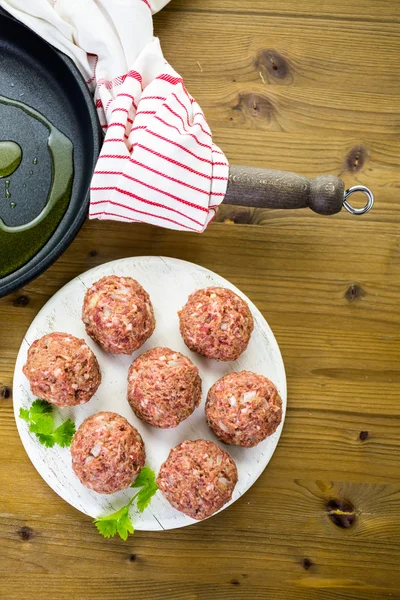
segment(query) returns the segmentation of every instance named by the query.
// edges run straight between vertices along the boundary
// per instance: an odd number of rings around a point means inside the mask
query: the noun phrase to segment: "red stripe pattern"
[[[90,218],[118,220],[129,222],[144,222],[177,230],[202,232],[212,220],[226,192],[229,166],[223,152],[213,143],[211,131],[198,104],[188,93],[180,76],[162,58],[159,73],[149,81],[146,73],[150,70],[154,73],[154,65],[149,69],[143,64],[137,65],[125,75],[115,77],[111,80],[96,78],[95,102],[105,134],[104,144],[93,176],[91,188]]]

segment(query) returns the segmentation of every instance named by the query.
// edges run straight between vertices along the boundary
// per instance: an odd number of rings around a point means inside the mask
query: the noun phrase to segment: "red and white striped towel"
[[[200,107],[187,91],[181,78],[164,59],[158,39],[153,36],[152,15],[163,7],[170,0],[0,0],[0,5],[74,60],[92,91],[105,136],[104,142],[92,180],[89,218],[95,218],[149,223],[173,229],[201,232],[212,219],[226,192],[229,166],[223,152],[213,143],[210,129]]]

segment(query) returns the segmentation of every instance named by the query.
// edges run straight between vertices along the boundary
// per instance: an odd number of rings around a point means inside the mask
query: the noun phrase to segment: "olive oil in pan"
[[[9,177],[18,167],[21,161],[22,157],[22,150],[20,146],[16,142],[10,141],[0,141],[0,178]]]
[[[71,141],[40,113],[26,104],[0,96],[0,104],[6,104],[20,109],[32,118],[41,122],[48,130],[47,148],[50,154],[52,166],[52,176],[50,189],[45,206],[35,218],[27,223],[15,226],[8,226],[0,218],[0,277],[7,275],[23,265],[33,257],[39,251],[52,235],[64,215],[70,201],[73,178],[73,145]],[[12,141],[0,142],[0,177],[8,177],[16,171],[22,159],[23,153],[19,145]],[[13,208],[17,209],[18,199],[13,197]],[[5,191],[10,199],[10,180]],[[36,157],[30,159],[36,167],[38,161]]]
[[[11,198],[11,194],[9,188],[10,182],[11,181],[7,180],[5,182],[5,195],[6,199],[7,199]]]

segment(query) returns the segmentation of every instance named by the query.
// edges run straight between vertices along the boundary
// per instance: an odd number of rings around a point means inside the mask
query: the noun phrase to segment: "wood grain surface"
[[[375,600],[400,598],[400,231],[399,227],[400,69],[400,4],[391,0],[366,1],[268,0],[175,0],[155,19],[166,57],[184,77],[188,88],[204,108],[216,140],[233,163],[290,170],[312,177],[326,172],[342,176],[347,186],[362,183],[373,188],[377,206],[360,219],[343,212],[328,218],[308,211],[252,210],[226,206],[204,234],[183,234],[146,226],[88,222],[63,257],[40,278],[0,302],[0,597],[5,600],[267,600]],[[57,497],[35,472],[20,443],[13,418],[11,391],[14,363],[23,335],[39,309],[62,285],[86,269],[111,259],[142,254],[162,254],[198,262],[231,280],[260,308],[274,331],[285,361],[288,381],[288,411],[282,438],[267,470],[244,497],[218,516],[189,528],[162,533],[138,533],[127,542],[102,539],[88,519]]]

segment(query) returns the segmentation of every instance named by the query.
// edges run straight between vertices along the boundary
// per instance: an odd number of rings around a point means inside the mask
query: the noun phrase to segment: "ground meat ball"
[[[28,379],[33,394],[56,405],[63,407],[83,404],[89,401],[100,385],[101,377],[99,365],[95,356],[83,339],[79,339],[69,334],[55,332],[44,336],[33,342],[28,351],[27,362],[23,368],[23,372]]]
[[[203,440],[185,441],[172,449],[167,459],[161,467],[157,480],[158,485],[162,493],[174,508],[197,520],[205,519],[216,512],[231,499],[233,491],[238,479],[238,473],[235,463],[228,453],[212,442]]]
[[[193,413],[201,401],[201,381],[197,367],[185,356],[168,348],[158,347],[143,354],[133,362],[129,370],[128,379],[128,400],[137,417],[155,427],[162,428],[173,428]]]
[[[152,306],[149,295],[138,282],[129,277],[106,276],[92,285],[86,292],[83,305],[82,319],[85,324],[88,335],[106,351],[115,354],[131,354],[146,342],[153,332],[155,327],[155,320]]]
[[[225,361],[235,361],[247,347],[254,325],[252,315],[246,303],[242,299],[229,289],[213,287],[204,289],[198,290],[189,296],[187,303],[179,313],[180,321],[180,331],[188,348],[208,358]]]
[[[232,373],[223,377],[212,386],[208,394],[206,404],[206,417],[209,425],[217,437],[224,443],[247,447],[253,447],[275,432],[282,419],[282,402],[275,386],[270,380],[261,375],[246,371]]]
[[[75,473],[83,485],[90,489],[102,494],[110,494],[127,488],[134,482],[145,463],[145,451],[143,441],[138,431],[123,417],[113,412],[100,412],[89,417],[81,424],[73,438],[71,446],[72,466]]]

